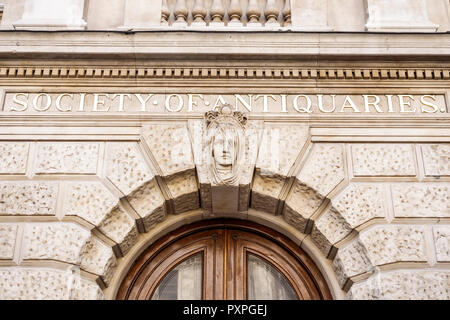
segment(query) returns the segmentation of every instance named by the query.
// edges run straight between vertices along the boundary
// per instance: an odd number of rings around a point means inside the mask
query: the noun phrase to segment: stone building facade
[[[0,45],[0,299],[116,299],[120,287],[137,258],[163,236],[192,222],[229,218],[251,221],[279,232],[299,246],[314,261],[334,299],[450,299],[450,4],[448,0],[235,0],[229,1],[147,0],[3,0]],[[239,153],[244,159],[232,186],[212,179],[204,157],[205,113],[228,105],[246,116]]]

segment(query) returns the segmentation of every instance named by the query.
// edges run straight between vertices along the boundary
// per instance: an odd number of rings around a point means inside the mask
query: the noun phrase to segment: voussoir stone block
[[[396,270],[382,273],[377,273],[365,281],[353,285],[348,294],[349,298],[357,300],[373,300],[377,299],[390,300],[450,300],[450,272],[447,270]]]
[[[397,217],[450,217],[450,183],[404,183],[402,184],[394,184],[391,186],[393,202],[394,214]]]
[[[375,184],[358,184],[351,184],[345,189],[335,198],[332,201],[333,206],[339,211],[352,228],[354,228],[376,217],[385,217],[385,203],[386,203],[383,186]]]
[[[450,144],[429,144],[427,145],[421,145],[421,148],[424,162],[425,170],[425,174],[428,176],[450,176]]]
[[[97,284],[89,280],[82,279],[79,274],[73,274],[72,268],[65,271],[51,269],[39,268],[2,267],[0,270],[0,300],[65,300],[70,299],[91,300],[104,299],[103,294]]]
[[[41,181],[37,182],[23,181],[4,181],[0,183],[0,215],[54,215],[56,211],[56,207],[58,191],[58,183],[54,182],[47,182]]]
[[[113,209],[117,205],[119,200],[100,182],[69,182],[66,186],[64,201],[64,206],[63,208],[65,215],[73,215],[78,216],[88,221],[97,226],[104,219],[105,215]]]
[[[408,144],[352,144],[351,146],[353,165],[353,172],[355,176],[414,176],[416,172],[414,164],[414,150],[412,145]]]
[[[115,242],[117,243],[123,255],[126,253],[136,241],[138,236],[138,232],[136,224],[134,219],[130,216],[119,206],[118,206],[108,213],[108,214],[98,227],[101,232],[102,232]]]
[[[427,260],[425,246],[425,226],[399,225],[380,225],[361,231],[359,236],[368,253],[368,256],[373,265],[379,265],[397,262],[421,262]]]
[[[352,229],[342,216],[333,208],[329,208],[316,220],[313,228],[311,233],[311,237],[314,242],[325,255],[329,255],[328,254],[330,250],[333,245],[344,238],[351,233]]]
[[[25,142],[0,142],[0,174],[25,174],[26,172],[27,163],[29,147],[29,143]]]
[[[29,223],[25,225],[23,255],[23,259],[35,259],[56,260],[76,264],[80,264],[81,255],[90,237],[90,232],[75,223],[55,222],[53,223]]]
[[[37,174],[43,174],[48,173],[53,174],[57,173],[82,174],[96,174],[99,154],[99,143],[87,142],[78,142],[74,143],[60,142],[43,142],[37,144],[37,153],[34,172]]]
[[[254,209],[263,211],[275,214],[277,209],[278,198],[281,190],[283,187],[286,177],[275,175],[268,176],[266,175],[260,175],[257,170],[255,174],[252,190],[251,207]]]
[[[16,241],[18,226],[17,224],[2,224],[4,223],[0,224],[0,259],[12,259],[14,254],[14,249]]]
[[[127,195],[134,190],[153,178],[154,176],[146,164],[144,159],[138,147],[137,143],[133,142],[114,142],[106,144],[106,176],[123,194]]]
[[[360,241],[356,240],[345,246],[339,249],[333,263],[332,267],[336,274],[341,287],[343,287],[348,279],[354,276],[368,272],[373,268],[371,263],[367,255],[367,251]]]
[[[344,149],[342,144],[326,144],[318,143],[313,146],[312,150],[299,174],[297,175],[297,179],[303,183],[316,190],[322,195],[325,196],[329,194],[344,178],[345,174],[344,163]]]
[[[433,231],[434,239],[436,254],[437,261],[442,262],[450,262],[450,225],[443,225],[441,226],[433,226]]]
[[[200,205],[199,202],[198,189],[196,177],[194,171],[186,171],[166,178],[167,186],[173,198],[174,209],[174,213],[179,213],[187,211],[192,210],[198,209]]]
[[[108,285],[113,275],[113,272],[117,264],[117,261],[111,247],[106,245],[100,241],[92,237],[88,242],[82,255],[81,260],[80,267],[85,270],[92,273],[96,274],[102,277],[103,281]]]
[[[165,200],[154,178],[142,186],[138,189],[131,193],[127,198],[130,204],[134,209],[143,219],[144,225],[146,230],[148,230],[157,223],[163,220],[167,214],[165,204]]]

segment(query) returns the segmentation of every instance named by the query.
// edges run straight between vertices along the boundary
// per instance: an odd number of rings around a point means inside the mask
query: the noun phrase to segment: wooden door
[[[256,299],[331,299],[330,293],[323,278],[311,260],[299,247],[277,232],[253,223],[230,220],[222,220],[199,223],[184,227],[170,234],[148,248],[135,263],[122,283],[117,299],[202,299],[213,300]]]

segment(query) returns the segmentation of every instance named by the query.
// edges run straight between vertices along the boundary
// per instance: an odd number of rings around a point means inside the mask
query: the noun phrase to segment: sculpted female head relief
[[[206,136],[207,150],[209,158],[209,169],[211,181],[214,185],[219,185],[236,186],[239,182],[239,176],[244,154],[244,147],[245,143],[244,134],[245,125],[247,121],[247,117],[241,112],[233,112],[231,105],[227,104],[218,107],[217,111],[210,111],[205,114],[206,128]]]

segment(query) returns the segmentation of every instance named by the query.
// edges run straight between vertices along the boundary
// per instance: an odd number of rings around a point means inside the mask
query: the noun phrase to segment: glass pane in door
[[[187,259],[180,263],[167,274],[165,276],[156,289],[151,299],[154,300],[198,300],[202,299],[202,266],[203,254],[199,253]]]
[[[248,276],[248,300],[298,300],[297,296],[294,290],[284,275],[280,273],[277,269],[267,262],[253,254],[248,254],[247,258]]]

